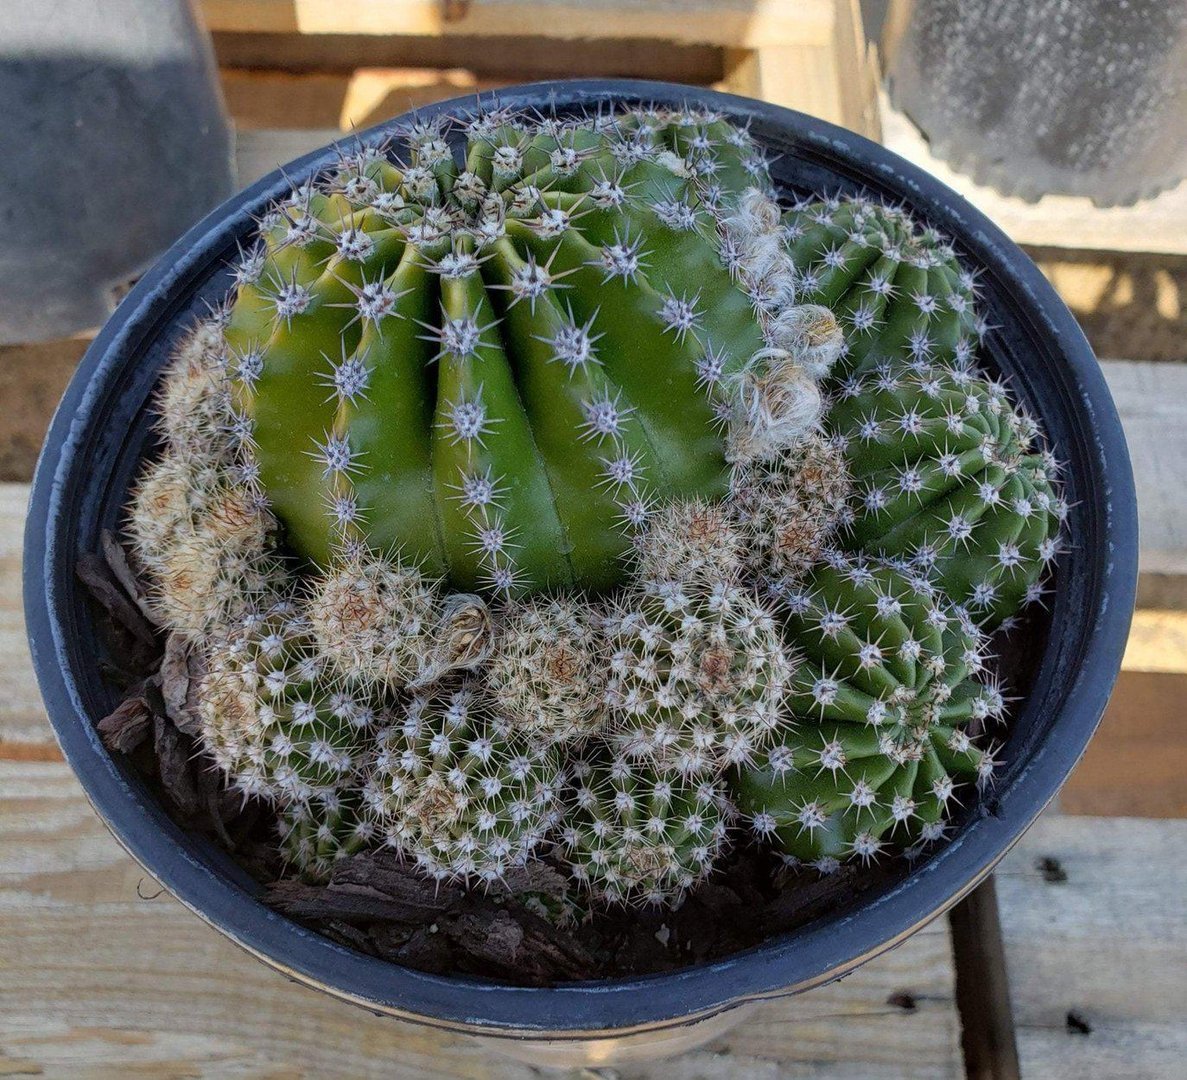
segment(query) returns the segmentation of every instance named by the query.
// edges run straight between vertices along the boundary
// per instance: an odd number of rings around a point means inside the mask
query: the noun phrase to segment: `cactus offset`
[[[571,598],[532,598],[511,602],[504,611],[494,647],[484,673],[486,685],[515,730],[544,743],[565,742],[594,734],[605,720],[604,701],[606,646],[597,614]]]
[[[532,856],[558,819],[557,799],[564,777],[559,754],[514,732],[495,701],[473,683],[412,698],[378,739],[376,756],[364,790],[364,799],[391,844],[416,862],[423,871],[439,879],[493,882]]]
[[[207,672],[199,691],[199,715],[204,743],[232,784],[246,794],[265,797],[285,805],[306,803],[316,797],[340,793],[355,781],[376,716],[374,702],[364,693],[336,685],[325,677],[325,663],[314,650],[307,620],[298,614],[293,604],[282,601],[263,611],[246,615],[235,628],[210,640],[207,647]]]
[[[606,623],[612,651],[607,699],[611,713],[608,740],[626,759],[655,762],[663,771],[686,777],[714,777],[731,764],[748,762],[775,738],[795,664],[783,644],[773,614],[745,589],[727,582],[702,590],[671,581],[651,583],[622,596]]]
[[[223,327],[236,424],[249,436],[262,487],[297,552],[329,565],[340,546],[395,553],[458,588],[519,592],[556,587],[609,588],[622,580],[630,536],[653,499],[684,495],[719,496],[726,490],[725,441],[716,424],[741,393],[763,428],[764,445],[795,437],[819,415],[819,395],[797,356],[822,371],[819,320],[794,319],[782,232],[760,155],[748,135],[714,116],[637,112],[534,124],[505,114],[479,116],[468,124],[464,169],[455,164],[444,128],[418,124],[405,131],[409,160],[398,166],[378,151],[361,150],[294,194],[261,221],[259,239],[240,265]]]
[[[656,905],[675,902],[709,874],[728,841],[728,804],[720,783],[704,778],[693,779],[598,750],[575,763],[573,786],[567,791],[559,845],[575,880],[597,900],[612,904],[639,903]]]
[[[922,228],[904,211],[863,198],[834,198],[821,201],[804,200],[783,216],[787,240],[796,271],[797,296],[801,302],[825,305],[837,315],[845,334],[845,352],[837,367],[843,374],[867,370],[883,362],[913,359],[965,363],[971,360],[986,326],[975,310],[975,276],[961,267],[950,245],[934,229]]]
[[[897,365],[850,378],[840,386],[825,426],[843,450],[855,483],[855,519],[840,543],[849,550],[873,552],[929,572],[953,600],[990,625],[1002,622],[1041,594],[1043,573],[1058,552],[1060,525],[1068,510],[1059,495],[1054,458],[1032,447],[1037,432],[1033,420],[1013,407],[1003,386],[964,369]]]
[[[894,842],[915,854],[923,844],[942,838],[961,783],[987,783],[995,764],[992,753],[974,744],[969,728],[1000,718],[1005,704],[996,683],[975,681],[984,668],[984,642],[980,634],[927,583],[890,567],[835,558],[816,572],[802,588],[786,594],[788,639],[803,657],[788,698],[791,721],[756,765],[737,769],[730,780],[737,805],[756,833],[791,855],[828,871],[851,856],[868,861]]]
[[[756,462],[736,468],[731,479],[731,501],[745,553],[746,570],[769,594],[777,597],[795,578],[807,572],[818,561],[836,530],[850,525],[852,517],[850,498],[852,486],[844,456],[820,434],[813,433],[775,459]]]
[[[376,825],[362,810],[358,797],[354,795],[344,797],[335,792],[324,792],[305,802],[288,807],[282,811],[279,822],[281,851],[289,865],[307,880],[318,882],[326,880],[337,862],[373,846],[380,835]]]

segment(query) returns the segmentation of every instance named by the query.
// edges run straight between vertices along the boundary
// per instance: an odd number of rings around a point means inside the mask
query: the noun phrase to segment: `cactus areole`
[[[980,881],[1058,789],[1094,730],[1120,664],[1136,582],[1136,507],[1121,430],[1098,368],[1074,321],[1033,265],[967,203],[883,149],[828,125],[752,101],[654,83],[573,83],[433,106],[263,180],[194,229],[135,287],[86,355],[50,430],[29,508],[24,602],[34,663],[63,750],[113,832],[165,887],[246,948],[299,979],[380,1011],[472,1033],[573,1040],[668,1029],[765,995],[819,986],[903,939]],[[118,700],[104,680],[105,638],[75,574],[78,558],[104,550],[109,533],[125,540],[146,616],[207,663],[190,681],[196,749],[221,769],[227,804],[248,795],[289,874],[320,880],[379,855],[480,911],[528,874],[521,900],[542,919],[613,919],[645,929],[635,909],[661,904],[668,939],[647,935],[664,967],[608,968],[531,987],[511,968],[476,976],[368,956],[267,909],[246,865],[177,820],[95,728]],[[683,918],[763,858],[777,907],[800,880],[836,899],[808,924],[773,925],[759,900],[689,967]],[[999,686],[987,631],[1045,589],[1021,626],[1034,661]]]
[[[324,566],[340,549],[360,545],[400,557],[462,589],[517,593],[572,585],[601,591],[620,582],[631,533],[656,499],[725,493],[727,449],[722,420],[756,362],[768,366],[802,330],[791,318],[790,269],[778,252],[779,222],[763,158],[746,130],[705,111],[639,110],[560,121],[494,111],[457,126],[422,122],[399,129],[405,153],[363,150],[297,188],[263,217],[235,272],[237,284],[222,316],[235,417],[259,481],[294,550]],[[810,381],[800,379],[803,421],[811,422],[817,401]]]

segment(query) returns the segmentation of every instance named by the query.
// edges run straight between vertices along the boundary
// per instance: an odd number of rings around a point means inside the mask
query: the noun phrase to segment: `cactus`
[[[618,601],[606,624],[612,650],[607,700],[610,711],[608,742],[627,760],[655,763],[662,771],[689,778],[718,776],[728,765],[749,762],[775,738],[794,667],[771,612],[745,589],[729,582],[698,590],[672,581],[654,582],[632,590]]]
[[[485,603],[478,597],[458,593],[445,597],[420,572],[393,559],[355,557],[313,579],[307,605],[311,626],[320,653],[337,673],[353,683],[377,685],[391,690],[428,685],[452,671],[471,669],[485,658],[490,642],[490,617]]]
[[[1029,417],[1012,406],[1004,387],[964,368],[884,366],[842,383],[825,423],[844,453],[855,482],[855,517],[840,544],[848,550],[872,552],[929,571],[947,594],[989,625],[997,625],[1043,593],[1042,575],[1059,550],[1059,528],[1068,510],[1058,491],[1057,468],[1051,453],[1034,449],[1038,429]]]
[[[203,741],[233,786],[250,796],[260,796],[287,806],[347,790],[363,763],[369,732],[376,724],[376,708],[370,697],[346,687],[337,688],[325,676],[325,664],[313,648],[308,622],[290,601],[279,601],[266,610],[248,614],[233,628],[207,642],[207,673],[199,689],[199,716]]]
[[[785,595],[787,636],[802,657],[788,700],[792,722],[779,728],[779,738],[756,765],[735,770],[730,779],[738,807],[757,835],[772,842],[789,855],[828,871],[849,857],[869,861],[893,843],[914,854],[943,835],[961,783],[988,783],[995,765],[993,753],[974,744],[970,729],[1001,717],[1005,701],[994,680],[977,681],[985,662],[983,637],[929,583],[888,566],[836,557],[821,567],[803,587]]]
[[[720,783],[705,778],[689,779],[646,763],[634,762],[601,749],[575,762],[573,785],[567,790],[559,846],[575,880],[597,900],[609,904],[639,903],[656,905],[674,903],[709,874],[728,841],[728,804]]]
[[[798,436],[819,414],[819,393],[797,356],[819,375],[838,336],[820,318],[797,318],[791,303],[791,270],[761,156],[746,132],[706,114],[634,113],[538,122],[500,113],[475,117],[467,126],[464,168],[454,161],[445,128],[419,123],[404,131],[409,160],[397,165],[380,151],[361,149],[281,203],[261,221],[258,238],[237,269],[234,292],[220,318],[233,401],[228,424],[252,451],[252,467],[296,552],[330,566],[341,546],[394,554],[465,591],[487,588],[514,594],[554,587],[610,588],[622,580],[629,536],[655,498],[723,495],[726,485],[724,416],[760,424],[763,450]]]
[[[712,503],[698,499],[677,501],[658,510],[651,517],[646,528],[636,538],[636,577],[644,581],[678,581],[693,589],[735,580],[741,573],[744,561],[743,540],[729,506],[722,502]]]
[[[363,812],[357,795],[344,797],[336,792],[324,792],[305,802],[286,807],[281,814],[279,824],[281,851],[288,863],[305,879],[316,882],[327,880],[338,861],[373,846],[379,834],[375,823]]]
[[[421,869],[437,879],[489,883],[499,880],[509,869],[523,864],[538,848],[557,820],[557,799],[564,777],[558,752],[515,733],[495,701],[473,683],[414,697],[402,709],[398,719],[378,735],[376,756],[364,787],[364,800],[390,844],[414,860]]]
[[[934,229],[922,228],[903,210],[859,197],[801,201],[783,216],[790,255],[796,267],[797,296],[801,302],[824,305],[836,313],[845,334],[845,352],[837,367],[842,375],[865,371],[886,361],[915,360],[963,364],[971,361],[986,327],[976,310],[975,276],[960,265],[950,245]]]
[[[246,482],[236,464],[235,439],[221,421],[228,399],[228,386],[218,357],[217,338],[206,325],[186,337],[169,364],[156,399],[157,427],[164,443],[162,455],[144,470],[130,500],[126,530],[134,559],[149,577],[148,601],[159,622],[194,639],[241,616],[279,581],[282,566],[274,551],[275,522],[259,492]]]
[[[597,615],[571,598],[532,598],[510,602],[502,615],[502,623],[484,673],[485,682],[513,729],[543,743],[563,743],[596,733],[605,719],[604,701],[606,646]]]
[[[831,442],[818,433],[811,433],[776,459],[755,462],[736,468],[731,479],[731,504],[745,552],[745,570],[773,596],[777,596],[819,560],[837,530],[850,526],[853,515],[850,499],[852,484],[844,457]]]

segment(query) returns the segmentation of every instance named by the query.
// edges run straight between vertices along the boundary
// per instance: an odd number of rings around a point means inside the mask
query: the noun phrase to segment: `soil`
[[[836,909],[850,907],[864,894],[882,890],[911,871],[905,860],[889,858],[871,866],[848,865],[826,878],[810,868],[789,866],[777,854],[740,837],[712,877],[692,892],[676,910],[633,907],[599,911],[581,925],[557,927],[523,904],[516,896],[561,897],[565,870],[546,858],[529,865],[502,888],[472,892],[427,880],[390,850],[367,851],[338,862],[328,883],[314,885],[288,875],[276,841],[276,811],[267,804],[228,790],[221,772],[201,749],[193,722],[192,698],[202,674],[198,659],[174,636],[165,637],[143,612],[142,591],[112,537],[105,536],[104,555],[87,555],[76,570],[93,598],[107,657],[121,657],[119,666],[106,661],[105,674],[123,699],[97,726],[108,748],[124,755],[180,826],[228,852],[259,883],[261,898],[279,912],[349,948],[424,972],[466,974],[527,986],[663,972],[718,959],[788,933]],[[1041,655],[1046,618],[1032,618],[994,642],[999,672],[1016,694],[1024,695]],[[991,811],[992,795],[964,813]]]

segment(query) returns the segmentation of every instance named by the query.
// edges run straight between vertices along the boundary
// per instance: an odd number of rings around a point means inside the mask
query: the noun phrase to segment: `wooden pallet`
[[[208,25],[216,34],[363,35],[448,40],[521,38],[523,51],[538,49],[542,41],[651,41],[655,54],[673,46],[710,46],[722,50],[722,85],[728,89],[805,111],[878,138],[877,61],[865,41],[858,0],[651,0],[647,3],[617,0],[389,0],[203,0],[200,7]],[[651,77],[663,76],[663,62],[657,55]]]

